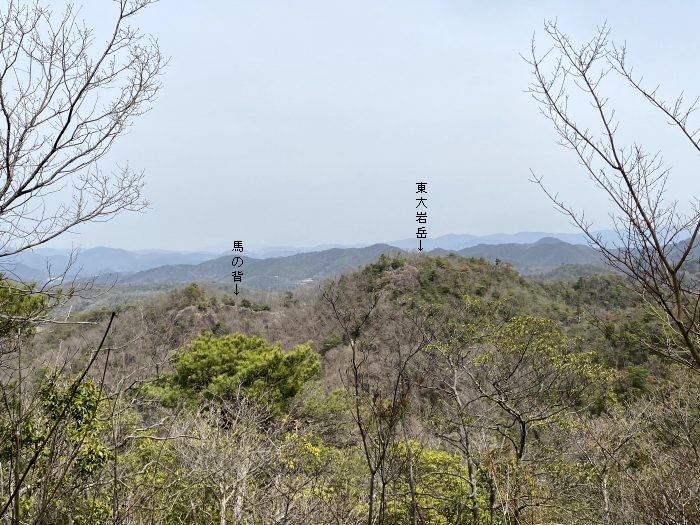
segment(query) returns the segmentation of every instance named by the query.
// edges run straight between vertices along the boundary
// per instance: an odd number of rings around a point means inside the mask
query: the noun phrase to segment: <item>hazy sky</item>
[[[124,162],[145,170],[151,209],[144,214],[124,214],[110,222],[81,227],[79,234],[63,237],[56,245],[110,246],[137,249],[150,248],[223,250],[239,239],[252,246],[369,243],[415,236],[415,181],[426,181],[429,189],[429,234],[543,231],[572,231],[566,219],[555,211],[540,190],[528,180],[532,169],[573,204],[585,208],[600,228],[608,228],[607,205],[592,188],[571,152],[557,146],[551,124],[538,114],[537,105],[525,91],[531,81],[530,68],[519,55],[528,53],[533,31],[542,49],[548,46],[542,31],[543,20],[554,18],[577,42],[590,37],[598,25],[608,20],[614,41],[626,41],[634,69],[672,96],[684,89],[690,95],[700,95],[699,35],[700,4],[647,2],[497,2],[382,0],[246,0],[208,1],[161,0],[136,19],[141,28],[157,37],[165,54],[171,57],[154,110],[136,120],[133,129],[114,146],[107,163]],[[635,121],[628,133],[652,138],[649,147],[668,149],[674,169],[672,195],[699,194],[698,160],[657,114],[643,112],[645,104],[628,91],[609,93]],[[92,1],[81,11],[88,25],[98,26],[114,12],[111,1]]]

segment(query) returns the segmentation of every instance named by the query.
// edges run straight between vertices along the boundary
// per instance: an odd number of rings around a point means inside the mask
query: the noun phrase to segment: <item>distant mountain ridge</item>
[[[575,245],[588,245],[586,236],[581,233],[560,233],[538,232],[520,232],[513,234],[507,234],[499,233],[480,236],[468,234],[450,234],[431,239],[425,239],[422,244],[427,250],[440,249],[457,251],[470,247],[481,245],[520,244],[533,244],[544,238],[549,238]],[[411,250],[417,248],[417,242],[415,238],[408,238],[386,243],[407,250]],[[603,230],[595,233],[600,235],[605,242],[617,239],[614,231]]]
[[[604,268],[605,264],[599,252],[587,246],[570,244],[552,237],[544,237],[536,242],[529,244],[500,244],[488,245],[482,244],[455,252],[466,257],[482,257],[491,261],[500,260],[509,263],[521,273],[529,275],[548,272],[564,265],[583,265]]]
[[[305,284],[313,284],[375,261],[381,254],[390,255],[406,252],[387,244],[378,244],[362,248],[339,248],[275,258],[261,259],[244,256],[243,270],[244,274],[242,286],[262,290],[291,290]],[[498,260],[509,263],[521,273],[534,274],[549,272],[561,267],[585,266],[589,272],[591,268],[597,268],[602,272],[605,268],[599,253],[587,246],[569,244],[552,238],[546,238],[536,243],[528,244],[480,245],[456,251],[438,249],[431,251],[429,255],[446,255],[453,253],[467,257],[482,257],[492,262]],[[194,265],[169,265],[130,274],[116,274],[103,276],[105,281],[114,281],[124,285],[182,284],[192,282],[232,283],[231,254]]]
[[[196,264],[214,258],[218,254],[202,252],[146,251],[130,251],[116,248],[96,247],[77,252],[77,259],[71,260],[71,250],[43,249],[23,252],[7,260],[0,261],[3,271],[9,275],[13,275],[23,280],[43,282],[50,277],[62,274],[68,268],[68,276],[91,277],[106,274],[137,272],[164,265],[177,264]]]
[[[176,284],[195,281],[206,282],[232,282],[231,253],[219,254],[203,252],[182,252],[155,250],[129,251],[114,248],[98,247],[81,251],[69,272],[69,276],[77,275],[79,279],[96,278],[98,282],[115,282],[126,285]],[[290,290],[302,284],[315,282],[371,262],[381,255],[416,249],[416,238],[400,242],[405,248],[390,243],[359,247],[340,247],[287,254],[284,249],[272,248],[262,254],[245,252],[244,257],[245,286],[261,289]],[[520,273],[533,274],[549,272],[565,265],[578,265],[592,268],[604,266],[599,253],[586,245],[568,243],[552,234],[544,234],[531,243],[512,242],[497,244],[496,240],[503,238],[521,240],[529,239],[540,234],[524,232],[519,234],[486,236],[488,242],[471,245],[472,241],[484,238],[470,235],[449,235],[426,241],[423,253],[440,254],[456,253],[466,257],[482,257],[491,261],[499,260],[510,263]],[[41,282],[61,273],[68,263],[70,252],[66,250],[47,249],[23,253],[9,261],[0,261],[6,274],[20,280]],[[284,255],[271,257],[264,256],[280,253]]]
[[[375,260],[382,254],[388,255],[400,252],[397,248],[384,244],[377,244],[363,248],[334,248],[318,252],[303,253],[283,257],[260,259],[243,256],[244,263],[241,268],[244,272],[243,283],[246,287],[263,290],[290,290],[304,284],[310,284],[367,264]],[[128,285],[133,284],[137,285],[171,283],[186,283],[194,281],[205,282],[232,282],[231,272],[233,268],[231,264],[232,256],[228,255],[194,265],[163,266],[127,275],[106,276],[107,279],[116,277],[119,283]]]

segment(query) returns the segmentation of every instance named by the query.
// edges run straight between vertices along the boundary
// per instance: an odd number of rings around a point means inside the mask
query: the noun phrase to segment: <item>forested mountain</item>
[[[43,250],[23,252],[16,257],[3,263],[5,273],[23,281],[43,282],[64,272],[71,278],[76,277],[80,280],[96,279],[103,283],[112,282],[131,285],[144,285],[186,283],[191,281],[224,282],[230,281],[230,255],[217,256],[206,252],[131,251],[108,248],[93,248],[79,252],[73,261],[68,250]],[[463,248],[455,252],[468,257],[483,257],[491,262],[497,259],[509,263],[520,272],[530,274],[549,272],[563,265],[590,265],[603,268],[600,258],[595,250],[581,244],[570,244],[553,237],[541,237],[536,233],[525,233],[512,236],[480,237],[459,235],[442,237],[427,243],[442,247],[431,250],[436,254],[448,254],[451,246],[463,246],[468,243],[465,239],[479,240],[488,239],[489,243]],[[401,251],[391,244],[376,244],[360,248],[345,248],[341,247],[276,256],[277,251],[265,252],[265,258],[245,254],[246,282],[254,289],[291,290],[303,282],[313,282],[366,264],[382,253],[389,254]],[[510,237],[518,238],[518,242],[504,244],[497,242]],[[415,251],[415,240],[406,247]],[[537,238],[536,242],[525,243],[528,238]]]
[[[466,257],[482,257],[490,261],[498,260],[509,263],[520,272],[526,274],[536,274],[550,271],[565,265],[592,265],[601,269],[605,267],[602,259],[599,253],[586,245],[576,245],[567,243],[551,237],[545,237],[532,244],[508,244],[480,245],[463,249],[457,252]]]
[[[532,244],[544,238],[553,238],[570,244],[581,245],[588,245],[588,238],[581,233],[521,232],[511,234],[495,234],[481,235],[459,234],[448,234],[432,239],[427,239],[423,242],[426,249],[431,250],[439,248],[450,251],[458,251],[467,248],[480,245],[523,244]],[[415,249],[415,238],[410,238],[387,243],[407,250]],[[607,230],[594,232],[605,240],[614,240],[616,236],[614,231]]]
[[[209,523],[222,517],[237,523],[366,524],[368,514],[383,524],[399,525],[416,518],[423,524],[593,524],[690,523],[700,521],[700,474],[692,457],[700,436],[700,379],[695,371],[655,358],[654,347],[664,344],[662,326],[647,305],[620,276],[590,276],[568,283],[547,284],[524,277],[508,266],[458,255],[384,255],[360,269],[296,292],[262,295],[247,291],[238,297],[206,290],[196,283],[122,307],[111,322],[109,309],[80,313],[73,324],[58,324],[33,336],[32,352],[23,356],[25,367],[47,370],[24,393],[34,401],[26,407],[25,419],[38,433],[25,436],[24,458],[28,461],[52,420],[58,432],[29,467],[27,485],[37,485],[46,471],[65,471],[67,477],[54,480],[52,500],[24,499],[28,515],[41,506],[50,523],[63,523],[73,500],[87,523],[98,523],[98,516],[138,523]],[[94,354],[108,321],[113,324],[107,342],[113,353]],[[74,382],[90,356],[98,356],[85,380]],[[1,442],[13,439],[7,421]],[[67,398],[75,409],[63,412]]]
[[[700,131],[694,119],[700,99],[659,86],[631,65],[625,43],[615,43],[606,22],[585,42],[572,38],[606,9],[602,3],[556,14],[556,2],[539,9],[437,2],[164,2],[153,0],[74,3],[13,0],[0,10],[0,525],[700,525],[700,202],[693,190]],[[653,9],[645,29],[642,3],[609,11],[644,38],[669,72],[693,74],[694,7]],[[457,228],[558,227],[542,197],[580,233],[426,236],[448,223]],[[56,248],[74,235],[99,243],[219,246],[238,238],[221,253],[95,248],[78,253]],[[418,236],[381,245],[253,246],[264,239],[285,243],[317,238],[359,243],[367,230],[394,238],[414,230]],[[150,217],[93,231],[94,223],[150,208]],[[538,150],[553,139],[572,153],[573,166]],[[532,99],[555,133],[546,133],[519,104]],[[674,134],[694,153],[665,161]],[[666,128],[657,135],[636,99]],[[580,13],[568,34],[557,23]],[[146,113],[145,126],[121,140]],[[545,25],[530,38],[533,19]],[[518,81],[529,68],[530,85]]]
[[[208,260],[206,254],[156,254],[146,255],[107,249],[96,249],[87,252],[89,264],[82,266],[76,264],[75,269],[81,269],[78,278],[84,280],[96,279],[96,283],[115,283],[119,285],[137,286],[196,282],[226,283],[231,282],[231,254]],[[375,260],[380,254],[392,254],[402,252],[397,248],[384,243],[361,248],[336,248],[315,252],[307,252],[281,257],[258,259],[244,255],[244,283],[251,288],[262,290],[292,290],[303,284],[316,283],[324,279],[361,266]],[[497,260],[506,263],[524,274],[536,274],[549,272],[568,265],[567,279],[587,273],[586,265],[603,272],[605,268],[597,252],[585,245],[574,245],[552,238],[545,238],[531,244],[485,244],[463,249],[456,253],[469,257],[480,257],[493,262]],[[23,257],[36,266],[19,265],[13,268],[15,274],[27,281],[43,282],[47,274],[36,267],[41,259]],[[195,261],[194,263],[170,264],[152,267],[158,261],[166,257]],[[64,261],[55,255],[49,262],[54,265],[54,273],[66,265]],[[430,252],[436,255],[451,253],[445,250],[437,249]],[[114,270],[121,267],[133,269],[121,271]],[[147,266],[144,270],[136,271],[140,266]]]
[[[268,290],[291,290],[304,283],[317,282],[327,277],[340,274],[344,271],[362,266],[374,260],[381,254],[395,253],[400,250],[387,245],[378,244],[363,248],[336,248],[318,252],[303,253],[289,256],[264,259],[256,259],[243,256],[244,285],[255,289]],[[206,261],[196,265],[169,265],[127,275],[108,276],[108,279],[117,279],[120,284],[142,284],[204,282],[215,282],[222,283],[231,282],[231,254],[215,259]]]
[[[245,258],[245,281],[252,289],[291,290],[303,282],[314,282],[366,264],[382,254],[399,253],[398,249],[388,245],[377,244],[366,248],[338,248],[277,258],[259,259]],[[480,245],[456,252],[467,257],[482,257],[490,261],[498,260],[509,263],[517,270],[527,274],[547,272],[565,265],[594,265],[602,271],[604,267],[596,251],[586,246],[569,244],[549,237],[532,244]],[[227,256],[195,265],[166,266],[128,275],[116,276],[119,282],[125,284],[185,283],[192,281],[230,282],[231,256]],[[448,254],[445,250],[437,249],[434,254]]]

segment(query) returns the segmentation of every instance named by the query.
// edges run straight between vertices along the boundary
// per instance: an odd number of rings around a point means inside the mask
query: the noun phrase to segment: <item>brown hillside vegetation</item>
[[[573,523],[697,523],[700,518],[700,466],[696,447],[700,440],[700,381],[694,372],[654,357],[665,336],[636,294],[617,276],[591,276],[572,283],[546,284],[523,278],[506,265],[453,256],[383,256],[363,269],[296,293],[233,296],[194,284],[119,308],[100,354],[94,354],[112,312],[98,309],[74,315],[73,323],[53,325],[32,336],[31,354],[5,357],[5,396],[23,397],[21,463],[28,468],[21,503],[28,520],[90,523],[413,523],[516,524]],[[2,415],[3,458],[13,458],[13,419]],[[88,377],[75,392],[71,386],[90,359],[97,356]],[[31,379],[19,392],[11,386],[18,370]],[[2,461],[3,480],[10,479],[11,462]],[[34,458],[37,445],[46,451]]]

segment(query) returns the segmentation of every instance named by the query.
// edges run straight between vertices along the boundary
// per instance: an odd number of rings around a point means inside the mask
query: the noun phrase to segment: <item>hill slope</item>
[[[256,259],[244,256],[243,271],[243,286],[263,290],[291,290],[302,284],[314,282],[372,262],[382,254],[397,253],[399,249],[383,244],[377,244],[368,247],[343,249],[336,248],[319,252],[305,253],[283,257],[264,259]],[[207,282],[232,282],[231,271],[231,256],[225,256],[193,265],[169,265],[127,275],[107,276],[112,278],[117,277],[120,284],[134,284],[185,283],[194,281]]]
[[[546,237],[534,243],[528,244],[518,244],[482,245],[466,248],[456,253],[466,257],[482,257],[491,261],[498,259],[511,264],[521,273],[531,275],[551,271],[563,265],[582,265],[599,267],[603,269],[605,265],[599,253],[588,246],[570,244],[551,237]]]

